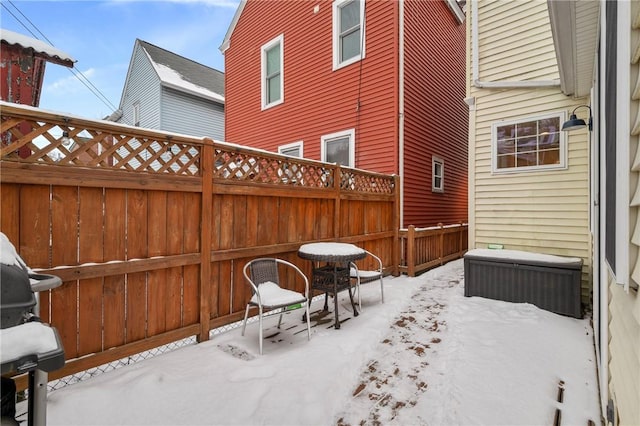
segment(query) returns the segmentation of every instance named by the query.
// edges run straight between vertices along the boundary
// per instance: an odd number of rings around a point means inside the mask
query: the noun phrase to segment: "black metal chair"
[[[384,303],[383,271],[382,260],[377,256],[369,251],[365,250],[368,256],[373,257],[373,263],[378,267],[374,269],[368,270],[359,269],[354,261],[350,263],[350,277],[355,288],[357,295],[358,303],[360,310],[362,310],[361,301],[360,285],[371,282],[378,281],[380,282],[381,298],[382,303]]]
[[[263,317],[277,309],[280,313],[278,324],[279,329],[282,321],[282,315],[288,310],[296,309],[304,307],[307,311],[303,318],[307,323],[308,338],[310,341],[309,289],[309,281],[302,271],[295,265],[285,260],[274,258],[259,258],[251,261],[245,265],[243,272],[247,281],[251,286],[253,294],[246,307],[242,331],[242,335],[244,335],[250,307],[257,307],[259,311],[259,342],[260,354],[263,354]],[[278,265],[283,265],[295,271],[305,281],[305,290],[304,294],[280,287],[280,280],[278,270]]]

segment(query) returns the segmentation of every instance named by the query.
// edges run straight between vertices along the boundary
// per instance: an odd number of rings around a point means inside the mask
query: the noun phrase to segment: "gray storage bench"
[[[464,296],[478,296],[491,299],[520,303],[530,303],[549,311],[582,319],[581,298],[581,279],[582,259],[511,250],[473,249],[464,254],[464,277],[465,283]]]

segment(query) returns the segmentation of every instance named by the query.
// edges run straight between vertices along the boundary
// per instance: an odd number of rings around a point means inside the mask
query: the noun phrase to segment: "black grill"
[[[7,377],[28,372],[29,383],[28,402],[28,426],[46,424],[46,391],[47,373],[63,367],[65,362],[63,347],[56,329],[40,322],[36,292],[50,289],[61,285],[60,278],[52,275],[36,274],[30,271],[19,257],[3,256],[4,263],[0,262],[0,331],[7,350],[0,354],[1,361],[0,366],[2,376],[2,425],[17,425],[15,418],[15,406],[16,402],[15,383]],[[15,253],[15,249],[4,234],[0,233],[3,251]],[[28,351],[28,347],[40,348],[35,351]],[[33,336],[45,336],[43,341]],[[29,346],[22,343],[29,341]]]

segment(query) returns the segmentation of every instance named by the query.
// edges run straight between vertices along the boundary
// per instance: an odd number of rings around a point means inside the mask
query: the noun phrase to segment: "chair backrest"
[[[272,258],[260,258],[251,261],[249,264],[250,280],[257,286],[265,282],[272,282],[280,285],[278,270],[278,265],[276,259]]]

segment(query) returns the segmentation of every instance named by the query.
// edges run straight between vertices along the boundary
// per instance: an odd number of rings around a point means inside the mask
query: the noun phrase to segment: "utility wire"
[[[73,68],[67,68],[70,73],[104,104],[113,111],[117,110],[118,108],[110,102],[108,98],[74,65]],[[36,31],[53,47],[56,47],[54,45],[42,32],[11,0],[7,0],[9,4],[15,8],[18,13],[27,20]],[[2,5],[7,12],[34,37],[39,40],[41,39],[17,16],[10,10],[7,7],[3,1]]]

